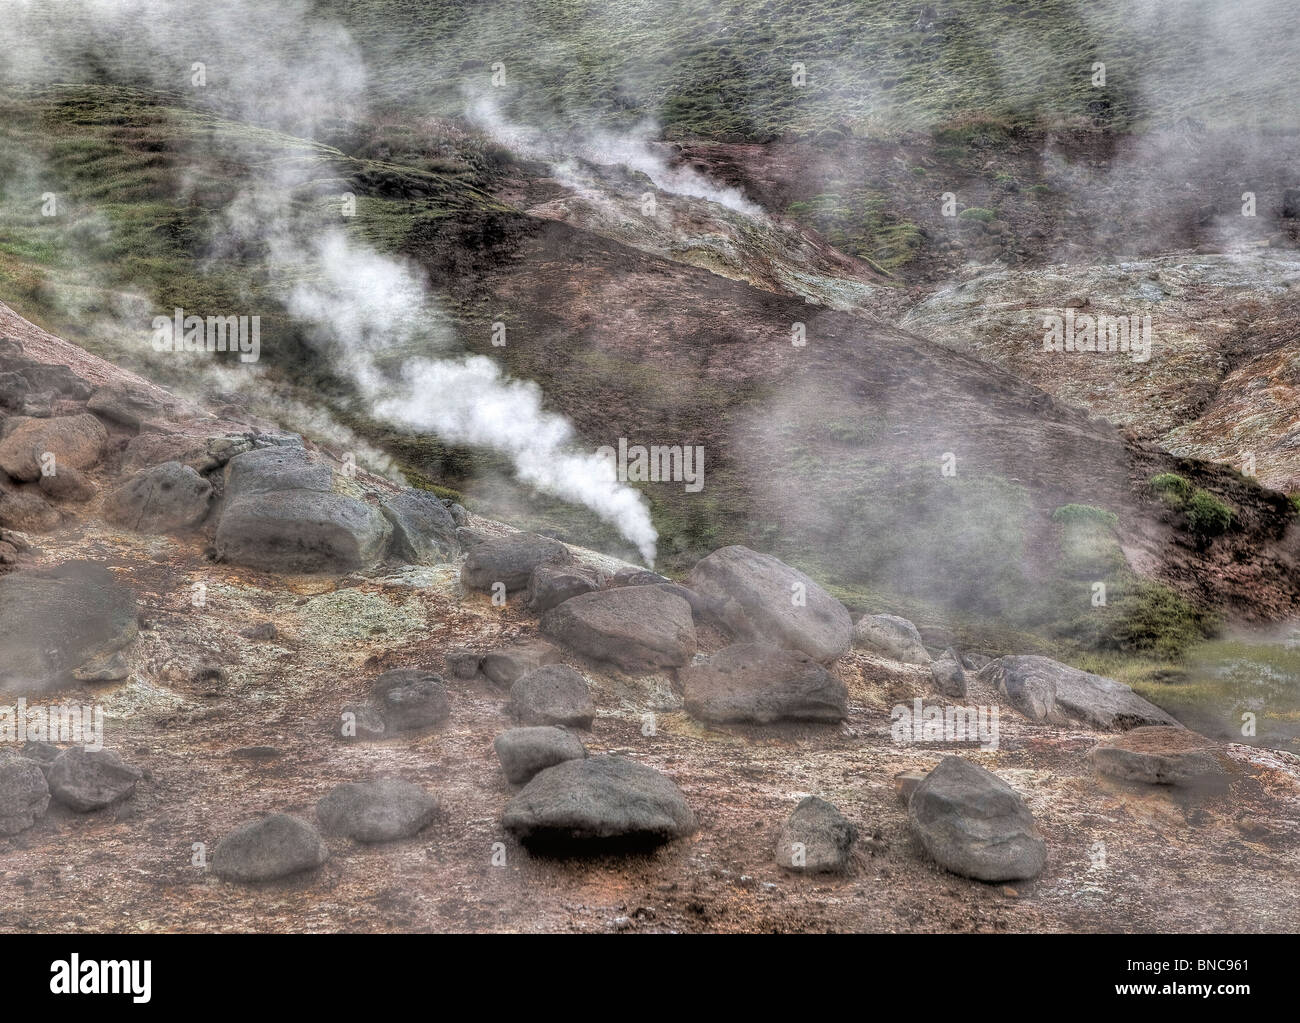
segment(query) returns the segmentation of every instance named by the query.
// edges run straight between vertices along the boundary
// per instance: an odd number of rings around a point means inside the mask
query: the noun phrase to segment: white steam
[[[718,204],[751,217],[765,219],[764,211],[746,198],[739,189],[717,184],[685,164],[674,165],[652,146],[651,140],[659,134],[658,125],[647,119],[627,134],[616,134],[592,128],[552,138],[538,129],[513,123],[504,117],[493,97],[485,94],[467,102],[466,118],[498,143],[516,154],[550,163],[558,179],[571,188],[580,188],[579,180],[571,171],[575,159],[602,166],[622,166],[645,175],[659,190],[670,194],[697,198]]]
[[[320,278],[296,284],[287,297],[287,308],[298,319],[311,325],[316,339],[357,384],[375,416],[401,426],[434,433],[451,442],[491,448],[510,457],[519,478],[545,492],[586,507],[615,526],[638,550],[649,566],[654,564],[657,536],[645,500],[638,492],[619,483],[609,462],[592,452],[583,452],[570,423],[563,416],[544,410],[541,390],[532,382],[508,379],[490,359],[480,356],[453,358],[405,357],[395,375],[381,365],[392,349],[418,343],[439,349],[443,338],[428,335],[435,316],[431,298],[413,267],[355,244],[339,231],[316,239],[312,263],[320,268]]]

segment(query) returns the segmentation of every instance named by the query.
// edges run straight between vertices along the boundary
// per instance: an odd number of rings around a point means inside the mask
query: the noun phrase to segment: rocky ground
[[[797,576],[773,559],[730,547],[672,586],[595,552],[534,540],[493,562],[510,529],[439,503],[420,530],[389,507],[399,496],[392,482],[344,471],[338,457],[228,408],[194,408],[6,314],[23,359],[67,366],[90,387],[53,396],[51,409],[11,410],[0,435],[0,459],[21,410],[40,422],[90,414],[104,438],[79,469],[89,500],[43,494],[34,529],[7,528],[0,605],[8,617],[6,697],[98,703],[106,711],[105,746],[141,773],[101,810],[73,811],[62,788],[32,825],[0,838],[0,929],[8,931],[479,931],[1146,931],[1295,930],[1300,917],[1283,892],[1300,873],[1300,757],[1268,750],[1167,738],[1162,713],[1126,690],[1065,669],[964,655],[964,696],[905,624],[858,622],[810,580],[807,609],[788,615],[771,595]],[[592,762],[612,753],[672,780],[656,799],[689,810],[671,828],[681,836],[639,851],[593,851],[575,828],[547,855],[521,841],[519,788],[506,781],[493,741],[513,725],[509,659],[484,655],[540,640],[586,680],[595,714],[589,730],[573,725]],[[316,803],[338,785],[388,776],[414,782],[437,798],[432,820],[412,837],[374,844],[326,833],[323,865],[253,884],[222,877],[219,843],[236,828],[280,812],[317,825]],[[21,616],[11,595],[35,593],[48,569],[88,560],[111,575],[92,594],[130,588],[135,620],[50,629]],[[919,821],[921,800],[942,825],[987,819],[1019,830],[1034,876],[981,882],[937,865],[953,852]],[[340,735],[340,714],[365,707],[376,678],[403,667],[437,675],[411,690],[444,702],[425,724],[389,737],[352,741]],[[736,693],[707,675],[719,651],[756,634],[785,648],[783,669],[761,677],[763,719],[707,723],[720,685],[735,718]],[[890,712],[915,700],[999,708],[999,745],[895,741]],[[833,872],[809,874],[777,862],[787,818],[811,794],[838,808],[855,836],[831,819]],[[212,490],[122,495],[121,488],[172,457]],[[990,787],[977,772],[955,796],[926,774],[951,753],[990,770],[1015,792]],[[494,602],[490,585],[509,570],[560,604],[539,616],[516,578],[506,603]],[[337,509],[331,532],[292,502]],[[279,527],[249,518],[248,502],[284,513]],[[8,481],[0,517],[14,499],[43,485]],[[266,477],[247,469],[284,451],[287,461]],[[895,779],[910,771],[911,817]],[[21,665],[41,684],[13,687]],[[641,804],[630,794],[616,809],[634,816]],[[250,521],[241,546],[229,523]]]

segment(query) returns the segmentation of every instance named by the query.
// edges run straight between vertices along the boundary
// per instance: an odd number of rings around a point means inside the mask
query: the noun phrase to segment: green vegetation
[[[923,240],[918,225],[902,219],[888,208],[888,198],[881,193],[864,189],[854,189],[846,196],[836,193],[821,194],[808,200],[792,203],[786,210],[787,214],[815,230],[842,251],[869,261],[888,272],[910,262],[920,250]]]
[[[1191,483],[1183,477],[1175,473],[1162,473],[1153,477],[1149,482],[1154,492],[1167,502],[1177,507],[1181,507],[1191,495],[1193,488]]]
[[[1189,527],[1196,536],[1203,538],[1209,538],[1220,534],[1227,530],[1232,521],[1233,514],[1231,508],[1207,491],[1197,489],[1188,501],[1185,509]]]

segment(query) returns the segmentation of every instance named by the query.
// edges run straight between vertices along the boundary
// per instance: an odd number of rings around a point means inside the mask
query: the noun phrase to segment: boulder
[[[518,720],[527,725],[566,725],[585,729],[590,727],[595,715],[595,710],[586,679],[572,668],[561,664],[553,664],[539,668],[520,677],[511,688],[510,710]]]
[[[527,589],[527,608],[535,614],[540,614],[573,597],[599,589],[599,583],[594,573],[584,567],[547,564],[541,564],[536,567],[530,576]]]
[[[318,832],[304,820],[285,814],[273,814],[232,831],[220,840],[213,851],[212,868],[217,875],[229,880],[244,882],[258,882],[276,879],[319,867],[327,859],[328,851]]]
[[[437,564],[445,562],[455,556],[458,548],[455,520],[439,498],[426,491],[409,488],[398,495],[383,502],[380,510],[392,526],[392,553],[396,558],[415,564]]]
[[[62,518],[58,510],[48,503],[38,489],[6,489],[0,486],[0,527],[25,532],[44,533],[56,530]]]
[[[895,791],[902,803],[906,805],[914,791],[927,776],[928,772],[912,769],[896,773],[893,780]]]
[[[1008,656],[989,663],[979,673],[980,680],[995,687],[1018,711],[1031,720],[1059,725],[1079,723],[1103,730],[1120,730],[1146,725],[1178,725],[1175,719],[1133,692],[1131,688],[1116,681],[1088,673],[1042,656]]]
[[[512,784],[524,784],[541,771],[560,763],[586,757],[586,751],[579,738],[562,728],[550,726],[512,728],[498,735],[494,741],[494,748],[507,778]]]
[[[333,491],[333,474],[328,465],[317,463],[300,447],[276,447],[261,448],[234,457],[226,467],[226,500],[215,537],[216,554],[222,559],[269,571],[316,573],[340,573],[371,567],[385,554],[392,528],[380,510],[353,496]]]
[[[28,696],[66,684],[81,666],[99,662],[128,646],[138,636],[136,594],[102,566],[89,562],[71,562],[49,569],[0,576],[0,621],[4,625],[0,671],[0,689]]]
[[[141,433],[132,438],[127,444],[123,457],[123,473],[132,473],[167,462],[179,462],[201,474],[210,473],[226,465],[232,458],[253,448],[252,440],[248,436],[234,435],[221,435],[203,436],[167,433]]]
[[[8,837],[31,827],[46,811],[51,797],[44,773],[36,762],[7,750],[0,750],[0,837]]]
[[[967,695],[967,682],[960,658],[955,650],[950,648],[945,650],[942,656],[931,664],[931,674],[934,688],[943,695],[960,699]]]
[[[960,757],[948,756],[917,786],[908,803],[909,823],[924,847],[939,864],[954,873],[984,881],[999,882],[1027,879],[1038,875],[1046,862],[1046,849],[1029,810],[1019,795],[996,775]]]
[[[450,713],[450,699],[439,675],[419,669],[401,668],[384,672],[374,683],[371,694],[373,702],[383,717],[386,733],[415,731],[434,727],[446,720]]]
[[[843,817],[834,805],[815,796],[808,796],[799,803],[782,828],[776,847],[776,862],[784,868],[801,873],[842,873],[847,869],[856,831],[855,827]]]
[[[533,572],[540,564],[571,564],[574,559],[566,546],[558,541],[531,533],[519,533],[504,537],[485,537],[463,531],[458,535],[469,541],[469,552],[461,573],[462,583],[469,589],[490,591],[495,583],[503,583],[507,592],[525,589]]]
[[[150,424],[160,424],[170,418],[179,405],[176,401],[162,396],[151,388],[132,382],[116,381],[97,388],[87,400],[87,409],[103,418],[137,430]]]
[[[1088,762],[1097,774],[1123,782],[1201,789],[1219,789],[1227,784],[1226,758],[1221,746],[1180,726],[1140,726],[1102,741],[1088,753]]]
[[[346,741],[377,741],[385,738],[387,731],[383,713],[380,708],[370,702],[345,705],[342,709],[339,727],[341,737]]]
[[[97,492],[93,483],[79,470],[66,466],[58,468],[54,474],[40,476],[39,488],[45,495],[56,500],[84,503],[93,499]]]
[[[446,652],[444,656],[445,668],[452,677],[463,680],[471,680],[476,677],[480,669],[483,657],[480,653],[464,648],[457,648]]]
[[[551,851],[564,853],[595,852],[616,848],[652,846],[691,834],[697,829],[696,817],[673,781],[654,769],[619,756],[610,755],[566,761],[540,772],[508,802],[504,815],[503,826],[524,844]]]
[[[559,662],[562,652],[552,645],[542,641],[529,641],[491,651],[483,656],[479,665],[486,676],[500,687],[509,687],[522,676],[543,666]]]
[[[923,645],[918,631],[913,623],[905,618],[888,614],[881,614],[862,617],[853,628],[854,645],[866,647],[898,662],[926,665],[931,664],[931,657]]]
[[[111,522],[143,533],[162,533],[182,531],[198,524],[207,514],[212,495],[212,485],[192,468],[172,460],[141,471],[108,495],[104,505],[104,515]]]
[[[117,754],[108,750],[89,751],[79,747],[72,747],[59,754],[50,767],[48,773],[48,782],[51,794],[55,800],[77,812],[89,812],[105,808],[130,797],[142,775],[138,769],[123,762]]]
[[[10,420],[0,447],[0,470],[17,480],[34,481],[42,476],[43,460],[47,454],[53,454],[55,472],[64,467],[82,470],[95,466],[101,459],[107,439],[107,430],[93,415],[84,414],[40,419],[21,417]]]
[[[370,843],[391,841],[413,836],[430,823],[438,811],[438,801],[419,785],[396,779],[381,779],[368,782],[343,784],[336,787],[317,803],[316,814],[322,829],[326,834],[340,834],[358,841]]]
[[[695,564],[688,581],[689,588],[707,600],[717,620],[737,638],[765,641],[800,650],[824,664],[849,650],[853,626],[848,611],[809,577],[771,556],[740,546],[730,546],[714,552]]]
[[[650,586],[634,586],[593,592],[572,598],[546,612],[541,621],[542,631],[580,653],[602,661],[608,661],[630,672],[678,667],[688,663],[696,649],[695,628],[689,604],[680,597]]]
[[[808,654],[760,643],[741,643],[729,646],[703,661],[683,668],[680,673],[686,711],[701,720],[720,723],[745,722],[764,724],[785,720],[824,722],[839,722],[847,717],[847,690],[845,685]]]

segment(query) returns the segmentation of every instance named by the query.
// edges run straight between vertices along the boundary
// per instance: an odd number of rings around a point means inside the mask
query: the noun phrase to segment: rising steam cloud
[[[376,416],[400,426],[432,432],[452,442],[488,447],[509,456],[520,479],[546,492],[587,507],[612,524],[636,547],[648,564],[653,565],[657,538],[644,497],[618,482],[610,464],[592,452],[581,452],[573,429],[565,417],[543,410],[541,391],[533,382],[508,379],[489,358],[478,356],[455,358],[411,357],[403,360],[395,375],[380,366],[391,345],[414,342],[433,320],[432,302],[415,270],[395,260],[358,246],[338,231],[316,239],[313,262],[322,269],[319,279],[294,285],[286,300],[291,314],[312,326],[317,341],[354,380]]]

